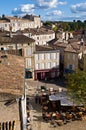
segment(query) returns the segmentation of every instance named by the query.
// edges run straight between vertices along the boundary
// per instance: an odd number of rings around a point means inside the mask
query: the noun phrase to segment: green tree
[[[56,32],[58,29],[58,27],[56,26],[52,29]]]
[[[79,103],[80,103],[86,106],[86,72],[80,71],[78,71],[78,72],[70,74],[68,74],[68,78],[67,83],[68,91],[72,98]]]
[[[53,24],[49,21],[47,21],[43,23],[43,25],[48,26],[48,25],[52,25]]]

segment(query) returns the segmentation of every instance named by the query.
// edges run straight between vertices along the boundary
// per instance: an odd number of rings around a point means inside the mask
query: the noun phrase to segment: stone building
[[[53,30],[47,29],[43,27],[35,29],[27,29],[20,31],[23,35],[27,35],[26,36],[34,39],[35,40],[35,44],[38,45],[46,45],[48,41],[50,41],[55,38],[55,32]]]
[[[48,79],[57,78],[59,75],[59,51],[57,50],[53,50],[55,49],[45,46],[34,45],[36,46],[33,45],[35,44],[31,45],[27,48],[26,47],[25,53],[24,58],[25,56],[26,70],[26,78],[37,80]]]
[[[0,21],[0,29],[9,31],[16,32],[18,30],[24,30],[26,28],[40,28],[42,25],[40,16],[28,15],[28,16],[27,18],[27,14],[26,16],[22,18],[16,17],[6,16],[2,17],[2,19]]]
[[[12,54],[19,55],[23,56],[24,48],[24,46],[28,46],[29,43],[35,42],[33,39],[21,34],[17,35],[13,35],[12,33],[5,31],[0,31],[0,51],[1,51]]]

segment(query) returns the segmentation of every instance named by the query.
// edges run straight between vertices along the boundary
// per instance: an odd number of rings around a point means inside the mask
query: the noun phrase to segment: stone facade
[[[65,52],[64,55],[64,72],[66,73],[71,72],[75,72],[78,68],[78,54],[77,53],[69,52]]]
[[[29,46],[27,45],[33,42],[35,42],[35,40],[33,40],[33,39],[26,36],[19,34],[21,35],[12,35],[11,33],[11,35],[8,33],[7,33],[3,35],[0,35],[0,51],[12,54],[13,54],[17,55],[15,54],[20,55],[22,56],[24,51],[24,47],[28,46],[27,47]]]
[[[0,27],[3,31],[4,30],[15,32],[18,30],[24,30],[26,28],[40,28],[42,24],[41,22],[41,18],[38,16],[34,16],[32,15],[28,18],[22,18],[14,17],[10,17],[6,16],[8,17],[4,16],[0,21]]]
[[[26,71],[26,78],[37,80],[40,79],[38,80],[44,79],[57,78],[59,75],[59,52],[58,50],[54,50],[50,48],[44,46],[35,46],[33,45],[35,44],[31,45],[27,48],[23,50],[25,50],[24,57],[25,57]],[[36,49],[40,48],[39,49],[39,50]],[[45,49],[47,48],[47,50]]]
[[[33,38],[35,40],[35,44],[38,45],[46,45],[48,41],[50,41],[55,38],[55,32],[52,30],[50,30],[42,27],[38,29],[26,29],[21,31],[22,33],[28,37]]]

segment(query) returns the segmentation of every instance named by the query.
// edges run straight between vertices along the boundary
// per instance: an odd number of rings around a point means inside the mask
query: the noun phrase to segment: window
[[[29,57],[28,62],[28,66],[31,66],[31,59]]]
[[[25,78],[32,78],[32,72],[28,71],[26,71],[25,74]]]
[[[37,37],[37,40],[39,40],[39,37]]]
[[[39,60],[39,55],[37,54],[35,54],[35,60]]]
[[[46,67],[50,68],[51,67],[51,63],[50,62],[46,65],[49,65]]]
[[[31,39],[31,33],[30,33],[28,35]]]
[[[44,54],[41,54],[41,59],[44,60]]]
[[[75,62],[75,55],[73,53],[73,59]]]
[[[7,27],[7,24],[5,24],[5,27]]]
[[[39,69],[39,64],[36,64],[36,69]]]
[[[4,50],[3,46],[1,49],[2,50]]]
[[[15,26],[15,23],[13,23],[13,26]]]
[[[48,52],[47,56],[49,60],[50,58],[51,57],[49,53]]]
[[[52,59],[56,59],[56,53],[52,53],[51,56]]]
[[[56,67],[57,63],[55,62],[53,62],[53,67]]]
[[[48,37],[51,39],[51,36]]]
[[[69,65],[69,69],[72,70],[73,68],[73,66],[71,65]]]
[[[53,53],[53,59],[56,59],[56,53]]]
[[[42,70],[43,68],[44,70],[45,65],[43,62],[41,65]]]
[[[31,48],[27,48],[26,51],[26,56],[32,55],[31,54]]]

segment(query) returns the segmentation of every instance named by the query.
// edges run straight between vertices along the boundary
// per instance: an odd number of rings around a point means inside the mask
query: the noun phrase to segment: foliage
[[[55,24],[57,28],[58,31],[61,27],[64,31],[71,31],[82,30],[86,30],[86,20],[83,21],[83,22],[79,20],[75,21],[74,19],[72,23],[72,21],[70,22],[65,22],[61,21],[55,22],[57,21],[53,22],[51,21],[47,21],[43,24],[46,26],[52,26],[50,25]],[[56,27],[55,30],[56,32]]]
[[[79,103],[80,103],[84,105],[86,105],[86,72],[80,71],[78,71],[78,72],[70,74],[68,74],[68,78],[67,83],[68,91],[72,97],[74,99]]]
[[[56,26],[52,29],[56,32],[58,29],[58,27]]]
[[[49,21],[44,22],[46,23],[42,23],[46,26],[52,25],[53,24]]]

